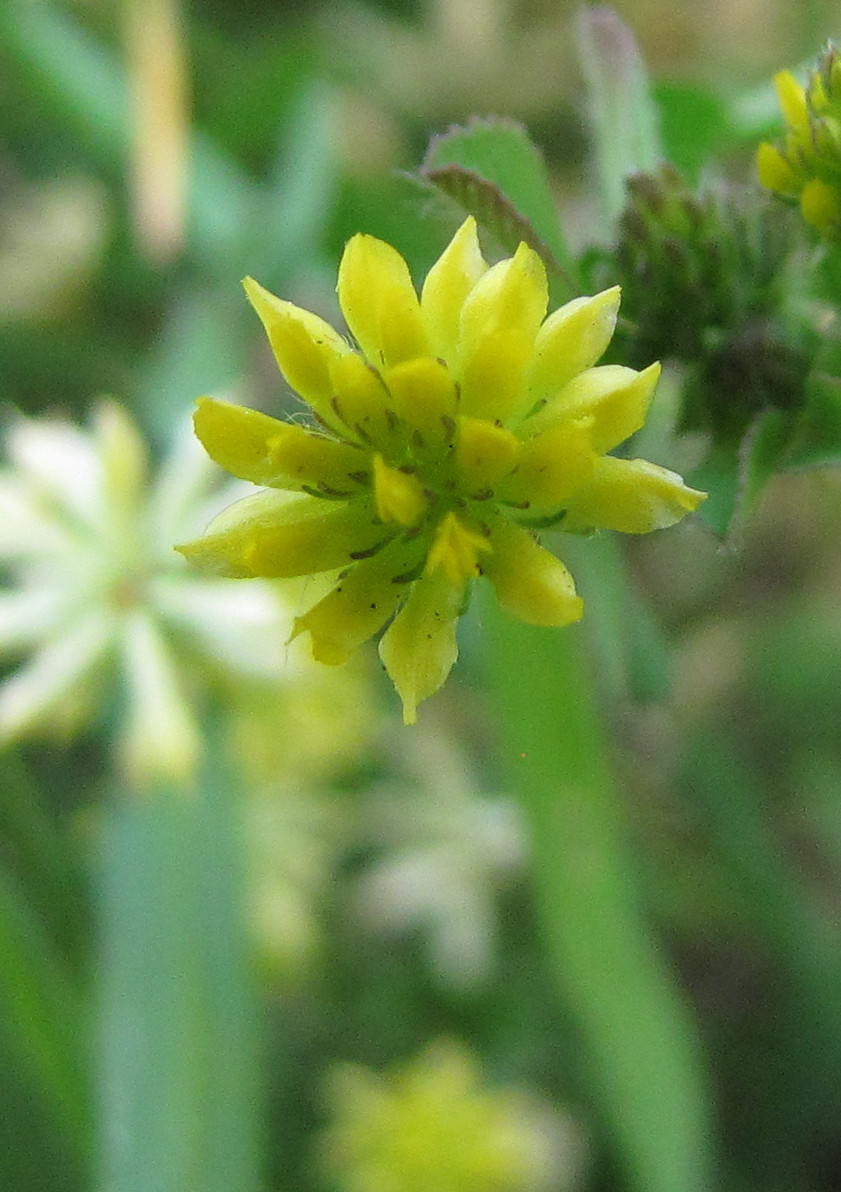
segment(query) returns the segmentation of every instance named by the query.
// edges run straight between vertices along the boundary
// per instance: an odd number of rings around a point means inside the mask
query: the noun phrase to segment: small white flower
[[[362,834],[383,850],[357,879],[353,906],[367,929],[393,935],[421,927],[426,937],[431,966],[438,979],[455,987],[468,988],[483,982],[493,965],[497,933],[497,890],[525,863],[525,833],[514,804],[503,796],[479,796],[465,762],[442,734],[419,732],[410,746],[419,789],[400,793],[387,789],[374,792],[363,816]]]
[[[0,470],[0,658],[28,656],[0,685],[0,745],[40,732],[76,729],[113,699],[115,678],[119,677],[117,748],[128,779],[138,787],[156,781],[190,782],[201,753],[196,679],[282,678],[291,619],[271,582],[240,586],[234,581],[198,578],[173,548],[174,543],[203,529],[211,517],[239,494],[239,486],[219,485],[220,471],[208,461],[186,425],[156,476],[150,478],[149,451],[129,413],[114,401],[97,405],[88,431],[59,420],[20,418],[6,435],[8,465]]]

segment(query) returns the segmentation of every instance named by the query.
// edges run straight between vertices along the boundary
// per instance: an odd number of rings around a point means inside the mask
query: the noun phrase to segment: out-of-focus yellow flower
[[[478,1062],[465,1047],[442,1039],[391,1075],[380,1075],[357,1065],[343,1065],[332,1073],[330,1096],[334,1117],[322,1140],[324,1162],[342,1192],[536,1192],[541,1189],[569,1189],[580,1164],[580,1139],[570,1123],[518,1089],[485,1087]]]
[[[214,679],[281,678],[290,618],[271,583],[246,588],[227,580],[197,577],[172,550],[172,541],[198,528],[236,493],[230,480],[220,493],[217,471],[185,428],[170,457],[150,482],[147,446],[125,408],[107,401],[96,408],[90,432],[58,420],[20,419],[7,432],[8,466],[0,470],[0,559],[6,579],[0,590],[0,653],[4,656],[31,655],[0,684],[0,744],[16,740],[39,730],[72,730],[115,702],[114,672],[119,674],[115,728],[120,758],[129,781],[140,787],[154,781],[189,782],[202,750],[194,700],[204,684]]]
[[[210,456],[234,475],[267,487],[216,518],[203,538],[179,547],[186,557],[210,574],[243,577],[333,573],[328,593],[295,621],[293,636],[308,631],[316,660],[337,665],[390,621],[379,654],[403,701],[405,721],[414,722],[417,704],[440,687],[457,657],[456,626],[472,581],[482,574],[493,583],[502,608],[532,624],[560,627],[581,618],[582,604],[566,566],[537,543],[537,530],[553,527],[580,533],[602,527],[638,534],[674,524],[704,499],[673,473],[650,463],[607,455],[643,425],[660,368],[594,367],[612,337],[619,301],[619,288],[573,300],[547,317],[548,289],[543,262],[523,243],[513,257],[488,267],[480,250],[474,219],[465,221],[416,294],[406,262],[391,246],[365,234],[350,239],[339,268],[338,299],[358,350],[318,317],[268,293],[250,278],[245,284],[286,380],[311,406],[317,425],[308,427],[210,399],[200,401],[195,427]]]
[[[774,79],[779,102],[786,124],[786,133],[778,146],[765,141],[757,148],[756,162],[760,183],[769,190],[798,201],[804,220],[827,239],[837,239],[841,234],[841,60],[835,47],[830,46],[822,56],[804,88],[788,70],[778,73]]]

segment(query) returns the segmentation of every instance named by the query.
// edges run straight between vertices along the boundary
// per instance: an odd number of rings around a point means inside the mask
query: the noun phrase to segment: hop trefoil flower
[[[548,316],[548,282],[540,257],[523,242],[513,256],[489,267],[482,255],[473,218],[463,223],[416,293],[406,263],[394,247],[359,233],[348,242],[338,272],[338,300],[356,347],[317,316],[272,295],[250,278],[244,283],[287,381],[313,410],[313,426],[284,422],[259,412],[205,398],[195,413],[196,432],[211,457],[234,475],[266,487],[219,515],[202,538],[177,548],[205,571],[228,576],[289,577],[323,573],[332,581],[327,592],[294,621],[293,636],[309,632],[315,659],[337,665],[387,624],[379,654],[403,701],[405,723],[414,722],[418,703],[441,687],[457,656],[456,626],[474,580],[483,575],[492,583],[502,608],[531,624],[562,627],[581,618],[583,606],[567,567],[536,540],[543,528],[585,533],[599,527],[639,534],[674,524],[704,499],[672,472],[645,461],[608,455],[643,425],[660,369],[656,364],[640,372],[618,365],[596,366],[613,334],[619,302],[619,288],[575,299]]]
[[[838,239],[841,235],[841,59],[836,48],[830,45],[821,56],[805,87],[788,71],[779,72],[774,78],[778,99],[786,124],[785,134],[778,146],[765,141],[758,146],[756,162],[760,182],[768,190],[798,201],[803,219],[827,239]]]

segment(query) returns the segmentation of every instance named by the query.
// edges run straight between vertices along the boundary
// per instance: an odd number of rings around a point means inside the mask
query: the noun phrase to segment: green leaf
[[[704,165],[736,139],[729,120],[729,109],[723,99],[709,90],[696,85],[658,82],[653,89],[660,117],[660,126],[664,157],[692,181],[696,182]]]
[[[596,169],[604,218],[611,229],[625,205],[625,180],[630,174],[653,171],[663,159],[659,130],[659,114],[653,98],[646,68],[632,33],[615,12],[605,7],[582,7],[577,16],[577,38],[580,58],[586,86],[595,149]]]
[[[739,516],[745,520],[756,506],[767,484],[782,467],[791,432],[791,418],[787,413],[779,410],[768,410],[758,416],[750,426],[742,442],[740,453],[740,503],[738,509]]]
[[[541,155],[523,126],[509,119],[471,120],[466,126],[456,126],[432,140],[419,173],[422,178],[455,201],[493,234],[505,250],[513,253],[520,242],[525,241],[540,255],[554,284],[553,297],[559,302],[580,293],[576,279],[576,267],[561,230],[548,172]]]
[[[722,445],[712,446],[704,462],[686,474],[686,482],[692,487],[708,493],[706,500],[699,507],[696,515],[718,538],[725,539],[735,515],[739,500],[739,463],[737,450],[733,444],[727,443]]]
[[[806,403],[798,419],[784,464],[789,468],[822,466],[841,462],[841,378],[821,372],[816,372],[811,375],[807,384]]]
[[[728,440],[712,446],[705,461],[687,476],[687,483],[709,494],[698,510],[699,516],[718,538],[731,540],[755,507],[769,481],[786,466],[787,450],[791,436],[791,416],[784,411],[767,409],[751,422],[739,443]]]

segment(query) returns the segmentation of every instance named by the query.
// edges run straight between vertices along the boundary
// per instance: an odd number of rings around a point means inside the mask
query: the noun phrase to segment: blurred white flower
[[[344,843],[347,815],[342,800],[323,792],[288,785],[284,788],[271,787],[250,794],[243,807],[250,883],[250,920],[256,952],[269,977],[284,983],[307,974],[312,962],[321,954],[325,940],[324,905]]]
[[[399,792],[389,788],[373,791],[362,814],[361,829],[366,841],[380,847],[378,855],[357,880],[353,902],[356,914],[368,929],[384,933],[403,933],[419,927],[426,933],[431,966],[437,978],[458,988],[478,985],[490,972],[496,948],[497,924],[497,891],[525,862],[525,832],[511,799],[479,795],[465,760],[439,727],[438,731],[416,729],[411,742],[402,743],[415,774],[415,786]]]
[[[208,682],[249,677],[280,678],[287,667],[286,647],[292,620],[271,582],[240,583],[196,576],[172,546],[198,531],[239,493],[208,460],[186,424],[156,476],[149,478],[149,451],[129,413],[116,402],[103,401],[96,406],[89,431],[60,420],[19,418],[6,433],[8,465],[0,470],[0,658],[28,656],[0,685],[0,745],[43,731],[72,731],[111,708],[117,690],[116,744],[127,779],[139,787],[155,781],[190,782],[201,753],[197,701]]]

